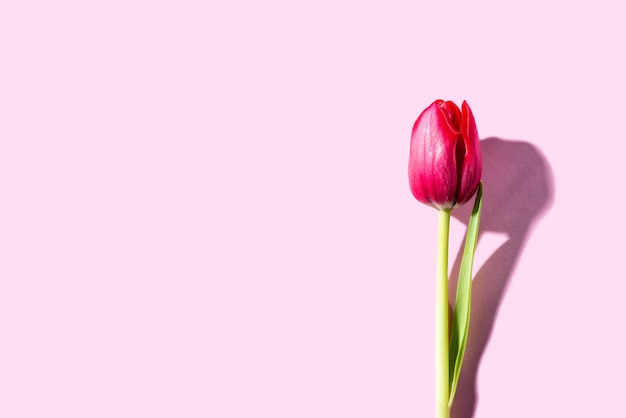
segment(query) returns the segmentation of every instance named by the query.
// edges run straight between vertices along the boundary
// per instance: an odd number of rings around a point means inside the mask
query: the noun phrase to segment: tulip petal
[[[457,105],[450,101],[443,102],[443,100],[439,105],[440,108],[444,113],[446,117],[445,119],[449,124],[451,129],[460,132],[461,123],[462,119],[462,113],[459,109]]]
[[[462,105],[461,130],[461,135],[463,143],[463,147],[458,146],[457,151],[464,156],[459,163],[459,177],[460,181],[458,185],[456,205],[460,205],[465,203],[472,197],[476,190],[480,181],[482,174],[482,163],[479,139],[475,122],[472,112],[468,104],[464,101]]]
[[[449,105],[444,112],[441,105],[445,103],[441,99],[433,103],[419,116],[414,125],[411,140],[409,164],[409,177],[411,189],[415,197],[420,201],[439,209],[448,209],[454,206],[457,187],[456,145],[460,138],[460,134],[451,123],[456,116],[451,121]]]

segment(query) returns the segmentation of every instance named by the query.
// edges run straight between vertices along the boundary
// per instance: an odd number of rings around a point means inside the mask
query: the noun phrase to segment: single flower
[[[452,101],[437,100],[422,112],[414,124],[410,144],[409,167],[409,184],[414,197],[419,201],[441,210],[449,210],[468,202],[476,191],[480,182],[482,173],[482,162],[479,139],[474,118],[469,105],[464,101],[460,110]]]

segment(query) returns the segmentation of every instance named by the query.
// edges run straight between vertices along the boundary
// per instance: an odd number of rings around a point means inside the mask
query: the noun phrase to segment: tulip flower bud
[[[421,202],[441,210],[450,210],[467,202],[475,193],[481,180],[482,162],[478,135],[473,115],[469,106],[464,100],[461,110],[451,101],[437,100],[423,111],[414,124],[410,145],[409,168],[409,184],[414,197]]]

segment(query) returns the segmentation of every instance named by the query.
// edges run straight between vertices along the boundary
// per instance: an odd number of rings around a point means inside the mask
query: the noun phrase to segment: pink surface
[[[412,198],[407,178],[409,136],[416,116],[436,98],[470,103],[484,147],[485,209],[477,256],[474,308],[468,357],[453,418],[618,416],[626,367],[620,359],[624,286],[622,192],[626,70],[622,51],[626,32],[619,2],[527,2],[516,7],[487,1],[453,5],[436,2],[138,2],[20,2],[0,4],[0,417],[304,417],[430,417],[434,410],[433,330],[436,212]],[[463,210],[452,221],[452,261],[463,238]]]

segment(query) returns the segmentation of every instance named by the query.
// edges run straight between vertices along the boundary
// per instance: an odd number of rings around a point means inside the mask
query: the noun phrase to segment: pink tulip
[[[452,101],[435,100],[417,119],[413,128],[410,145],[409,168],[409,184],[414,197],[421,202],[441,210],[450,210],[467,202],[475,193],[481,180],[482,162],[478,135],[473,115],[468,105],[464,100],[461,111]]]

